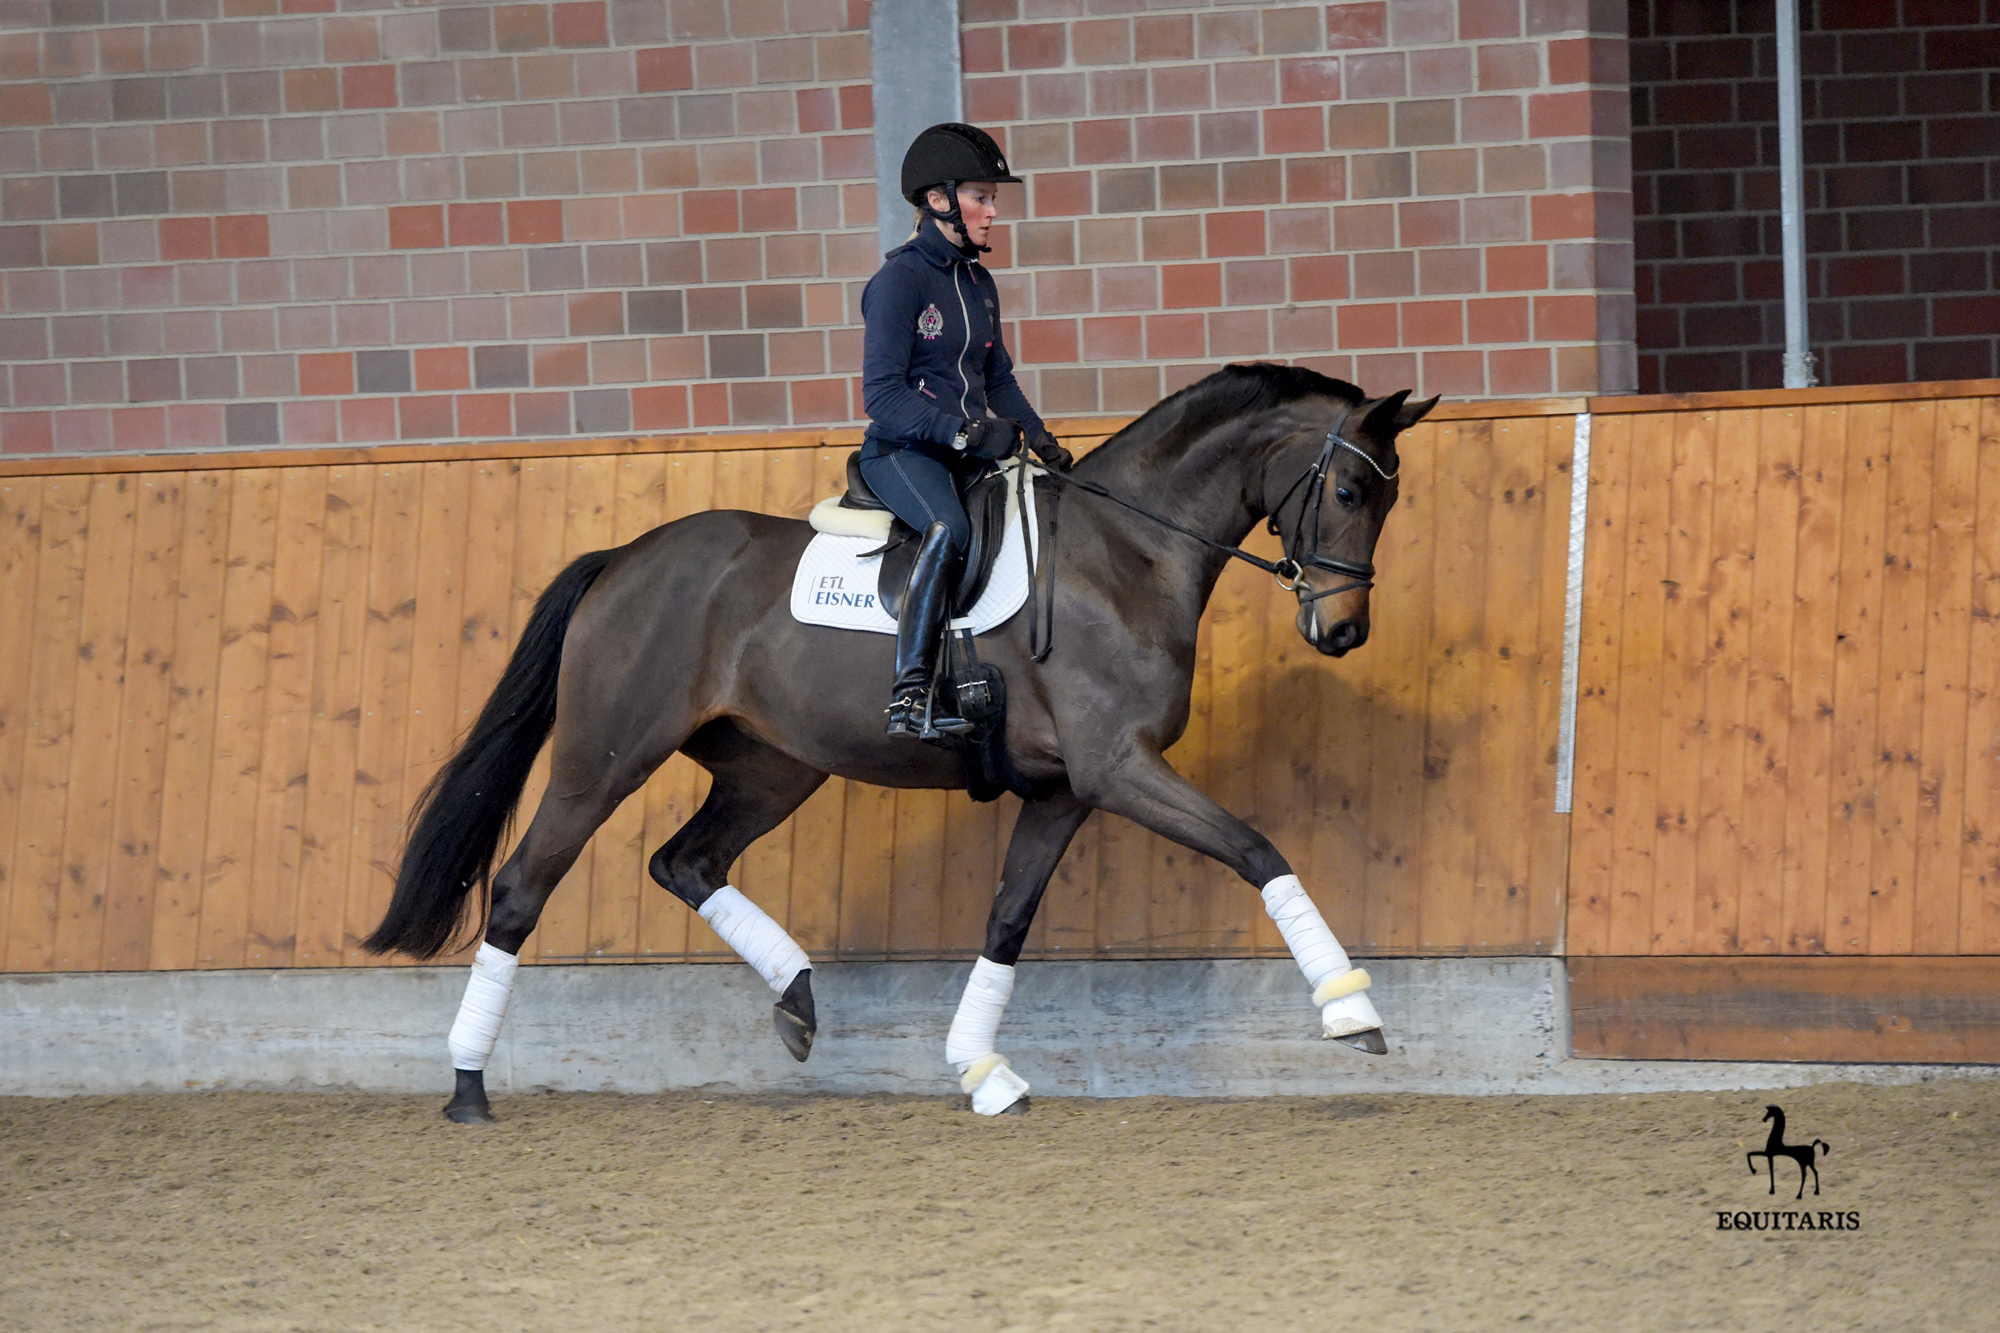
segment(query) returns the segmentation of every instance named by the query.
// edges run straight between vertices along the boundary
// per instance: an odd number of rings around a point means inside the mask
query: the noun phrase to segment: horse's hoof
[[[978,1111],[970,1097],[965,1099],[959,1104],[965,1111],[979,1115],[985,1118],[996,1118],[1002,1116],[1024,1116],[1030,1114],[1032,1107],[1031,1097],[1023,1093],[1019,1098],[999,1111],[990,1113]]]
[[[1386,1054],[1388,1049],[1381,1029],[1375,1028],[1336,1037],[1335,1040],[1368,1054],[1377,1055]]]
[[[489,1124],[495,1121],[483,1083],[483,1070],[455,1070],[455,1093],[441,1113],[450,1121],[460,1124]]]
[[[1029,1084],[1012,1070],[1004,1057],[993,1054],[973,1063],[961,1078],[961,1088],[969,1092],[971,1109],[978,1115],[989,1117],[1005,1114],[1025,1114],[1029,1110],[1028,1097]],[[976,1075],[980,1081],[968,1088],[966,1084]]]
[[[816,1035],[816,1013],[810,985],[810,968],[797,974],[773,1009],[774,1027],[787,1050],[796,1061],[805,1062],[809,1057]]]
[[[788,1052],[796,1061],[805,1062],[809,1057],[816,1034],[815,1029],[807,1025],[798,1016],[788,1012],[782,1005],[773,1005],[774,1025],[780,1038]]]

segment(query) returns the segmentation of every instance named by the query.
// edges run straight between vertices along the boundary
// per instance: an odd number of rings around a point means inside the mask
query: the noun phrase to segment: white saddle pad
[[[878,550],[884,542],[881,535],[846,535],[820,530],[809,543],[796,570],[791,597],[791,613],[802,623],[894,635],[897,623],[881,608],[876,593],[881,556],[863,557],[863,553]],[[1005,623],[1025,603],[1029,588],[1029,555],[1024,548],[1019,495],[1014,476],[1015,463],[1008,466],[1005,532],[1000,553],[983,591],[968,615],[951,621],[952,628],[968,628],[981,635]],[[1028,523],[1038,553],[1039,542],[1032,485],[1025,489]],[[823,517],[816,509],[813,518],[815,528],[822,528]],[[857,511],[845,510],[839,516],[851,518]]]

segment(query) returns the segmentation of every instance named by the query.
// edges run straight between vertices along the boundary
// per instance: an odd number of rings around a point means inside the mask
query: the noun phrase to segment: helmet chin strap
[[[968,260],[978,253],[990,253],[991,246],[972,243],[964,223],[958,199],[959,181],[946,181],[935,187],[945,192],[950,202],[948,210],[938,210],[931,204],[927,193],[923,196],[922,211],[929,217],[958,232],[961,239],[955,246]]]

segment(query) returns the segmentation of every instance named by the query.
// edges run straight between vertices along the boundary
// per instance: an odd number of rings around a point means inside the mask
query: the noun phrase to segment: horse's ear
[[[1395,421],[1399,430],[1406,430],[1428,415],[1440,402],[1441,394],[1426,400],[1411,404],[1407,403],[1396,415]]]
[[[1399,416],[1411,391],[1401,390],[1382,399],[1369,408],[1364,417],[1363,424],[1368,434],[1377,440],[1385,442],[1401,428]]]

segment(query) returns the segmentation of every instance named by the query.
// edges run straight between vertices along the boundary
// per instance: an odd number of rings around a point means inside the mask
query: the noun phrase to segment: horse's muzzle
[[[1329,622],[1322,621],[1319,609],[1324,602],[1306,603],[1300,607],[1296,619],[1296,625],[1300,634],[1322,654],[1337,657],[1362,646],[1367,641],[1370,625],[1365,598],[1357,613]]]

